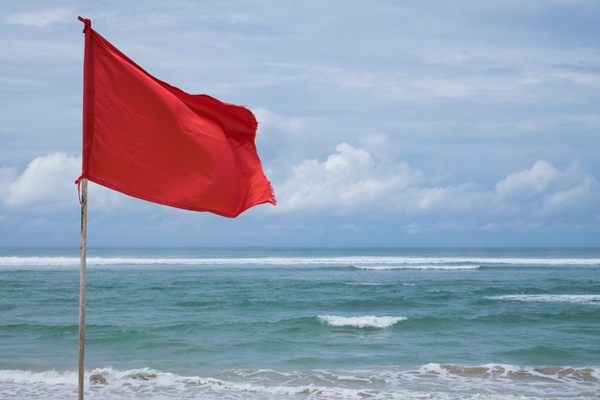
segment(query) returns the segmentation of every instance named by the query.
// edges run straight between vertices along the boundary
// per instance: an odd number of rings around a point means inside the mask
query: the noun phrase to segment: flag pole
[[[94,94],[93,85],[94,76],[93,73],[93,64],[91,44],[91,21],[80,16],[77,19],[84,23],[84,51],[83,74],[82,134],[83,138],[82,161],[82,173],[76,182],[80,186],[81,192],[80,205],[81,203],[81,228],[80,251],[80,283],[79,306],[79,320],[78,385],[78,400],[84,400],[84,385],[85,335],[86,288],[87,237],[87,212],[88,182],[87,175],[88,169],[87,164],[89,156],[89,149],[86,149],[86,137],[93,133],[94,108],[92,103]]]
[[[88,181],[86,177],[81,180],[81,231],[80,254],[80,283],[79,306],[79,346],[78,369],[78,400],[84,400],[84,364],[85,342],[85,317],[86,295],[86,269],[87,247],[87,187]]]

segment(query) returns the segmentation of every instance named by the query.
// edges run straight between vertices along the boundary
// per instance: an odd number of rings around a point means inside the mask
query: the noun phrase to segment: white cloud
[[[469,230],[539,232],[551,229],[558,231],[589,230],[600,223],[600,183],[576,163],[562,170],[543,160],[536,162],[531,168],[509,174],[490,188],[471,182],[442,186],[405,162],[392,158],[383,159],[364,149],[340,142],[335,151],[323,160],[307,159],[289,168],[289,178],[274,183],[279,205],[262,209],[267,213],[298,217],[315,216],[330,216],[363,217],[402,222],[398,227],[410,234],[424,234],[441,230]],[[31,228],[56,225],[49,215],[67,211],[77,213],[78,206],[76,186],[73,181],[80,173],[81,159],[61,153],[54,153],[33,160],[21,174],[14,167],[0,167],[0,203],[9,214],[28,214],[32,216]],[[90,187],[90,209],[104,213],[141,212],[156,218],[172,219],[171,209],[164,207],[155,208],[149,203],[134,199],[92,183]],[[348,220],[340,225],[342,231],[357,232],[362,230],[356,221]],[[375,148],[386,142],[386,137],[375,135],[364,140]],[[282,227],[270,224],[270,228],[287,229],[304,229],[300,225]]]
[[[498,182],[495,186],[496,192],[503,197],[519,195],[524,196],[529,196],[537,194],[547,189],[547,187],[558,179],[560,172],[549,163],[545,161],[538,161],[530,170],[526,170],[508,175],[505,179]]]
[[[289,168],[289,176],[274,184],[279,205],[263,209],[269,214],[301,216],[358,216],[415,221],[405,227],[410,234],[432,230],[433,225],[424,224],[420,218],[434,218],[440,230],[446,224],[472,227],[476,224],[485,230],[503,229],[508,226],[527,227],[560,223],[567,227],[584,224],[594,224],[594,217],[600,210],[600,183],[576,163],[561,171],[546,161],[538,161],[529,169],[509,174],[492,188],[486,188],[473,182],[442,186],[405,162],[390,158],[378,158],[368,151],[342,142],[325,160],[307,159]],[[20,175],[14,167],[0,167],[0,200],[8,211],[46,216],[78,207],[77,189],[74,180],[80,173],[81,159],[61,153],[54,153],[33,160]],[[132,210],[155,213],[161,209],[150,210],[150,204],[91,183],[89,191],[90,209],[108,213]],[[374,135],[364,141],[376,148],[387,141],[385,137]],[[357,226],[349,221],[342,229],[355,230]]]
[[[573,164],[563,171],[558,170],[546,161],[538,161],[531,169],[511,174],[496,184],[495,191],[501,201],[506,202],[519,203],[528,202],[534,214],[542,215],[573,214],[579,214],[588,212],[587,208],[597,207],[599,203],[600,185],[594,176],[583,171],[577,164]]]
[[[0,167],[0,198],[8,209],[29,213],[54,213],[79,206],[77,188],[74,182],[81,172],[81,157],[69,156],[63,153],[54,153],[46,156],[35,158],[18,177],[15,167]],[[93,210],[110,211],[120,208],[140,208],[138,203],[129,197],[90,182],[89,187],[89,208]]]
[[[79,158],[68,156],[62,153],[55,153],[44,157],[39,157],[30,162],[26,170],[7,186],[4,202],[10,208],[30,209],[42,211],[59,210],[77,204],[77,195],[76,186],[72,183],[81,170],[81,162]]]
[[[584,174],[576,184],[566,189],[557,191],[548,195],[543,201],[543,205],[540,211],[541,214],[549,214],[561,212],[563,213],[573,210],[585,214],[591,213],[590,217],[599,215],[592,212],[593,208],[597,208],[600,204],[600,184],[594,177],[589,174]]]
[[[362,149],[358,149],[346,143],[341,143],[336,148],[338,153],[329,155],[326,161],[322,162],[315,160],[305,160],[300,164],[292,168],[292,177],[279,185],[275,184],[275,190],[279,200],[278,205],[272,212],[279,213],[298,211],[321,212],[343,215],[364,209],[372,210],[380,208],[390,208],[390,199],[387,195],[403,190],[409,186],[418,183],[421,179],[421,172],[410,168],[406,163],[401,162],[391,163],[377,162],[370,153]]]
[[[533,220],[563,216],[581,216],[582,211],[588,214],[600,205],[600,184],[591,174],[584,172],[576,163],[563,170],[559,170],[546,161],[538,161],[529,169],[510,174],[495,185],[494,189],[487,189],[473,182],[467,182],[456,185],[437,186],[420,171],[413,169],[405,162],[388,160],[379,162],[366,150],[342,143],[336,147],[337,153],[329,155],[325,161],[305,160],[292,168],[292,177],[274,185],[279,204],[270,212],[275,213],[284,213],[330,215],[359,215],[404,217],[431,216],[446,218],[463,218],[468,220],[491,221],[514,218]]]
[[[75,16],[76,16],[74,12],[71,8],[62,7],[41,11],[36,11],[21,13],[14,13],[6,15],[3,19],[5,24],[15,24],[27,26],[42,27],[55,23],[72,23]]]

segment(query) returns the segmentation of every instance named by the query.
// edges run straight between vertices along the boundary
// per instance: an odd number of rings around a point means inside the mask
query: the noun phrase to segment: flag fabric
[[[207,95],[189,94],[152,76],[92,29],[90,19],[79,18],[85,25],[82,174],[77,182],[84,178],[103,186],[137,198],[169,206],[195,211],[206,211],[227,217],[235,217],[249,208],[262,203],[276,203],[272,187],[264,174],[254,141],[258,124],[252,112],[244,107],[225,103]]]

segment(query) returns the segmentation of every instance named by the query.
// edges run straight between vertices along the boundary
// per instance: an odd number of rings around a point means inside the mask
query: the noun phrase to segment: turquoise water
[[[87,398],[129,398],[336,399],[350,398],[403,399],[600,398],[600,249],[414,249],[366,248],[342,249],[264,248],[99,248],[88,250],[86,354]],[[79,265],[78,249],[0,248],[0,398],[72,398],[76,391]]]

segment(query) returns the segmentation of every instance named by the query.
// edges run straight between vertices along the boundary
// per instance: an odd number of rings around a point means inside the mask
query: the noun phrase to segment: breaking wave
[[[136,265],[151,265],[229,266],[292,266],[297,265],[320,266],[351,266],[362,269],[397,269],[401,268],[422,269],[478,269],[481,265],[492,266],[496,265],[511,266],[562,266],[566,265],[581,266],[600,266],[600,259],[574,258],[570,259],[554,258],[480,258],[458,257],[408,257],[386,256],[354,256],[350,257],[257,257],[235,258],[151,258],[107,257],[87,257],[87,264],[91,266]],[[0,258],[0,267],[45,267],[49,266],[74,267],[79,265],[79,257],[30,257],[6,256]]]
[[[337,327],[348,326],[360,328],[365,328],[367,327],[383,329],[393,326],[398,322],[408,319],[405,317],[397,317],[385,316],[381,317],[371,316],[351,317],[347,317],[328,315],[320,315],[317,317],[322,323],[326,323],[331,326]]]
[[[334,371],[318,370],[314,371],[235,370],[221,372],[209,377],[179,375],[147,368],[120,370],[109,367],[96,369],[86,374],[86,399],[142,399],[163,400],[176,398],[197,399],[294,399],[299,398],[322,399],[398,399],[467,400],[482,399],[489,400],[512,399],[597,399],[600,394],[600,369],[596,367],[571,367],[565,366],[531,367],[497,364],[470,366],[431,363],[418,367],[384,367],[369,369]],[[77,382],[76,372],[0,370],[0,398],[25,399],[72,399],[76,392]]]

